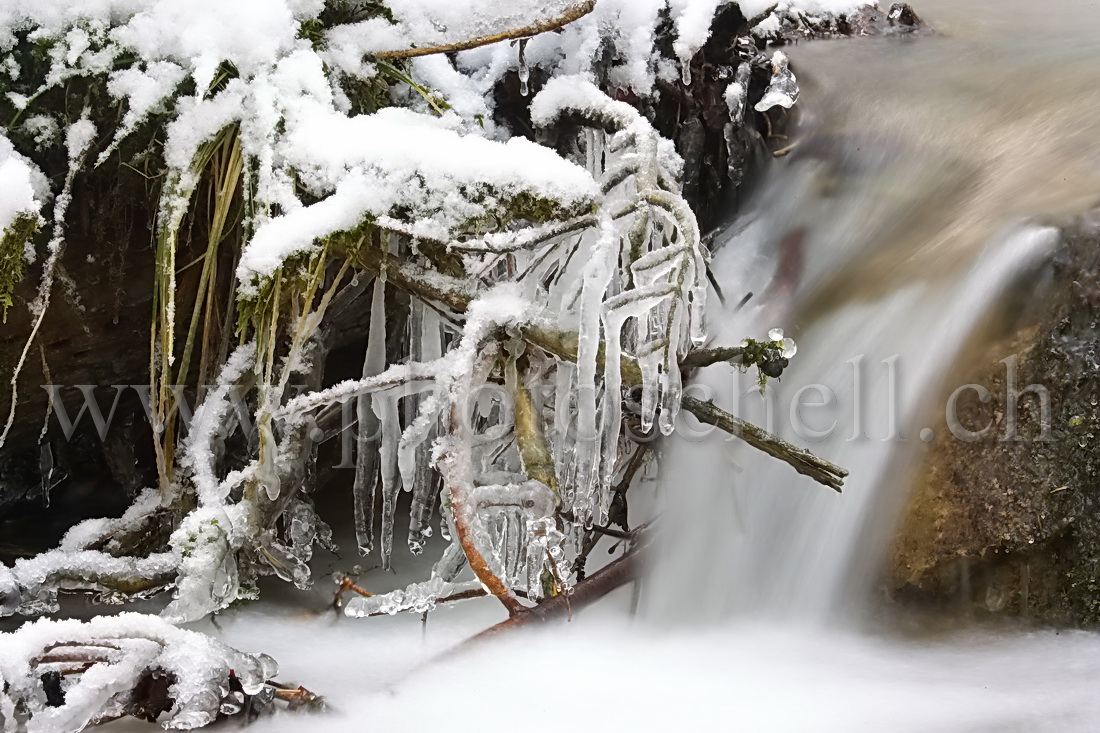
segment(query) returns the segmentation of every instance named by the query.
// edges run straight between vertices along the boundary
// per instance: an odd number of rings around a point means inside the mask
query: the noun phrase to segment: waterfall
[[[731,374],[728,366],[710,367],[695,387],[721,404],[739,403],[738,413],[851,470],[842,495],[834,494],[773,459],[721,434],[704,439],[677,436],[671,441],[666,471],[678,479],[666,489],[675,539],[658,572],[652,600],[692,598],[688,618],[715,618],[733,614],[811,622],[849,620],[866,598],[868,586],[882,562],[899,505],[905,498],[910,467],[926,440],[954,440],[954,436],[928,433],[945,409],[943,376],[977,323],[1019,273],[1041,261],[1058,239],[1055,229],[1021,225],[991,239],[971,266],[942,282],[915,281],[873,300],[844,304],[794,334],[800,350],[780,382],[768,382],[765,399],[757,393],[755,374]],[[727,344],[777,325],[774,309],[765,302],[737,313],[728,312],[717,337]],[[716,267],[731,274],[727,282],[746,290],[748,282],[738,282],[736,264],[744,249],[763,237],[756,228],[731,237]],[[682,615],[685,609],[677,602],[675,614]]]
[[[803,86],[801,126],[793,132],[791,155],[768,163],[768,171],[717,238],[713,274],[725,293],[726,308],[710,321],[714,344],[734,344],[780,327],[799,347],[781,380],[770,380],[763,399],[757,391],[755,369],[744,375],[721,363],[693,376],[694,396],[706,398],[851,471],[842,494],[836,494],[729,436],[705,432],[688,416],[664,449],[657,500],[664,510],[665,546],[642,595],[645,609],[657,618],[693,622],[733,617],[786,622],[857,624],[864,618],[917,462],[929,444],[958,439],[943,428],[950,393],[962,385],[947,381],[964,348],[980,338],[980,325],[1049,261],[1059,234],[1042,218],[1086,210],[1100,197],[1100,101],[1092,90],[1100,79],[1094,39],[1037,48],[1023,60],[1013,34],[953,38],[946,34],[905,45],[888,40],[800,46],[789,50]]]

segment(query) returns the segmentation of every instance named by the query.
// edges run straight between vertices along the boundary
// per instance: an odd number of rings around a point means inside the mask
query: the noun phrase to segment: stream
[[[745,731],[945,731],[1091,731],[1100,722],[1100,635],[1005,626],[932,628],[894,617],[875,586],[915,464],[926,442],[954,439],[932,431],[952,389],[950,369],[1009,290],[1039,281],[1058,235],[1050,218],[1084,210],[1100,201],[1100,2],[1093,0],[925,0],[913,6],[938,33],[910,39],[856,39],[802,44],[788,50],[802,86],[802,120],[791,154],[775,162],[733,222],[717,237],[714,270],[728,303],[710,322],[715,343],[736,343],[780,326],[799,346],[788,370],[759,397],[754,374],[737,375],[721,364],[699,373],[692,390],[852,471],[842,494],[833,493],[758,452],[691,422],[674,437],[661,468],[665,481],[644,480],[635,506],[664,512],[661,560],[638,589],[622,588],[569,623],[501,638],[466,655],[436,660],[434,656],[503,617],[495,603],[471,603],[434,612],[426,627],[414,616],[357,620],[307,616],[275,601],[221,614],[220,627],[199,625],[241,649],[261,649],[282,661],[282,677],[325,694],[335,714],[307,721],[287,715],[263,723],[264,730],[692,730],[694,726]],[[397,570],[424,576],[407,561]]]

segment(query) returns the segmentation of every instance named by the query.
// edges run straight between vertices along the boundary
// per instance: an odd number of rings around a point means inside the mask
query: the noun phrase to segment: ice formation
[[[691,59],[705,43],[721,0],[645,0],[468,2],[404,0],[387,4],[309,0],[193,0],[33,0],[0,7],[0,48],[42,50],[43,78],[23,79],[15,53],[7,70],[24,134],[38,147],[66,141],[70,174],[52,195],[44,175],[0,136],[0,228],[7,232],[21,216],[49,229],[43,281],[32,310],[39,318],[47,307],[73,179],[85,166],[108,161],[143,124],[160,120],[162,179],[156,235],[157,279],[150,370],[160,485],[144,491],[121,520],[92,520],[73,529],[57,550],[0,570],[0,613],[51,613],[59,590],[95,590],[108,600],[174,590],[163,617],[175,623],[195,620],[255,594],[256,576],[270,573],[306,588],[312,547],[332,542],[309,497],[317,443],[339,434],[325,421],[346,403],[358,421],[352,497],[358,548],[392,562],[400,491],[413,494],[406,537],[413,553],[425,550],[437,506],[449,546],[428,580],[390,594],[356,599],[345,607],[350,615],[430,610],[439,598],[482,587],[509,603],[569,592],[586,532],[611,520],[612,487],[629,447],[622,434],[624,393],[636,389],[641,431],[671,433],[681,403],[680,360],[706,339],[707,255],[694,214],[681,194],[682,159],[636,107],[608,96],[607,88],[654,98],[661,83],[689,83]],[[233,294],[241,339],[210,368],[216,377],[178,445],[166,442],[178,410],[170,380],[188,371],[199,310],[184,334],[176,310],[179,232],[202,180],[213,170],[228,192],[214,208],[209,231],[224,234],[228,203],[239,189],[244,218]],[[75,724],[109,701],[143,667],[172,664],[180,633],[147,620],[110,669],[85,675],[88,705],[40,712]],[[95,80],[125,111],[112,129],[99,129],[85,116],[56,136],[34,100],[76,78]],[[361,378],[323,387],[327,313],[365,307],[369,288],[370,325]],[[781,51],[772,56],[773,78],[763,100],[749,99],[749,74],[766,59],[749,36],[746,54],[725,92],[732,125],[743,125],[748,111],[794,104],[798,88]],[[567,153],[510,134],[493,116],[498,84],[515,71],[536,129],[580,123]],[[838,12],[837,2],[742,3],[742,11],[766,30],[806,12]],[[155,526],[172,528],[158,552],[136,557],[126,540]],[[181,697],[177,726],[201,725],[214,701]],[[406,317],[390,320],[389,300],[398,291],[413,295]],[[227,461],[228,438],[251,427],[244,455]],[[654,39],[665,21],[672,24],[673,57],[662,56]],[[0,654],[0,668],[11,685],[28,671]],[[417,55],[455,45],[469,49],[450,55]],[[322,11],[343,14],[344,22],[321,21]],[[221,239],[214,236],[203,277]],[[291,378],[309,387],[292,395]],[[468,564],[477,580],[458,578]]]

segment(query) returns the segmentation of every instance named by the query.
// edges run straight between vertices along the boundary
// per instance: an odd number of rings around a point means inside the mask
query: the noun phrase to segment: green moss
[[[467,188],[460,190],[464,197],[471,201],[484,207],[487,211],[483,216],[465,221],[458,228],[461,233],[478,234],[506,230],[513,222],[524,221],[535,224],[551,221],[561,221],[595,211],[592,202],[583,202],[577,205],[567,206],[556,200],[525,191],[511,196],[500,196],[490,187],[486,186],[473,190]]]
[[[297,36],[301,39],[309,40],[312,46],[316,49],[320,47],[323,41],[325,28],[324,23],[319,19],[311,19],[302,20]]]
[[[24,267],[25,245],[38,230],[40,221],[37,216],[19,215],[12,223],[0,238],[0,308],[3,312],[2,321],[6,322],[7,309],[13,305],[12,296],[15,286],[22,280]]]
[[[740,346],[742,350],[740,368],[744,370],[751,366],[756,366],[758,370],[758,383],[761,394],[763,394],[769,377],[778,377],[787,365],[788,361],[783,355],[783,343],[779,341],[759,341],[751,339],[745,339]]]

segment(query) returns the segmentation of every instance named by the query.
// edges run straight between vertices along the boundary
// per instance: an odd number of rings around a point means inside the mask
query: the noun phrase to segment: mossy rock
[[[885,576],[886,591],[894,597],[927,605],[962,606],[977,614],[1022,616],[1060,626],[1100,627],[1100,368],[1100,252],[1100,229],[1081,223],[1068,237],[1055,257],[1047,286],[1028,295],[1032,317],[998,339],[957,384],[983,384],[993,397],[984,404],[971,389],[958,400],[958,416],[965,429],[976,431],[989,424],[989,433],[976,441],[938,440],[928,447],[897,533]],[[1046,388],[1050,403],[1049,430],[1043,432],[1041,398],[1033,392],[1023,394],[1018,401],[1019,440],[1009,439],[1006,358],[1017,356],[1017,390],[1036,383]],[[947,425],[941,423],[935,434],[947,435]]]

